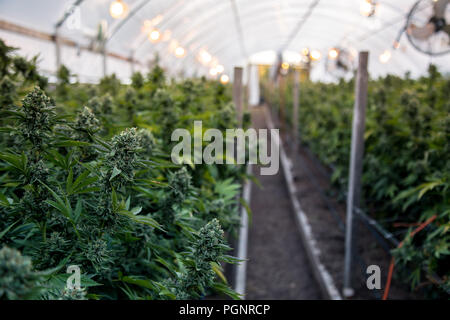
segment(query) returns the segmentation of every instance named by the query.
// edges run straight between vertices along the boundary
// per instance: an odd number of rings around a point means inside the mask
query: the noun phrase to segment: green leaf
[[[79,146],[90,146],[91,144],[87,142],[84,142],[72,140],[67,140],[63,141],[57,142],[53,144],[56,147],[62,147]]]
[[[418,187],[420,190],[418,197],[419,201],[425,193],[433,189],[438,186],[442,185],[443,183],[442,179],[437,181],[435,181],[422,184]]]
[[[249,225],[250,223],[251,225],[252,217],[252,211],[249,205],[245,200],[244,198],[240,198],[240,202],[241,204],[245,209],[248,216]]]
[[[229,289],[228,285],[221,283],[214,283],[213,286],[214,289],[220,293],[222,293],[230,297],[235,300],[241,300],[242,296],[230,288]]]
[[[18,221],[17,221],[13,223],[6,228],[1,232],[0,233],[0,239],[9,232],[9,231],[14,225],[18,223]]]
[[[137,285],[141,287],[142,287],[153,290],[153,291],[157,291],[157,289],[156,287],[151,280],[142,279],[132,276],[124,276],[120,278],[120,281],[122,281],[130,284]]]
[[[113,179],[122,172],[121,170],[116,167],[115,168],[114,166],[113,171],[109,180],[110,182]]]
[[[128,217],[135,222],[138,223],[142,224],[147,225],[160,230],[164,232],[166,232],[160,225],[157,221],[150,217],[141,215],[134,215],[134,214],[130,212],[125,210],[118,211],[120,212],[118,213]]]

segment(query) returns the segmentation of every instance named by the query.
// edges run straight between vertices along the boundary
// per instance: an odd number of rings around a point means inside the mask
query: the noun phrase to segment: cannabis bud
[[[24,137],[30,140],[35,147],[40,148],[44,139],[51,130],[53,117],[55,116],[54,108],[51,104],[51,99],[45,95],[45,94],[38,86],[33,91],[27,94],[25,98],[22,100],[24,117],[23,117],[20,129]]]
[[[96,114],[111,114],[112,112],[113,106],[113,102],[112,98],[108,93],[101,98],[96,97],[96,96],[92,98],[87,102],[87,106]]]
[[[153,135],[149,130],[141,128],[137,130],[137,137],[139,144],[140,147],[144,150],[145,154],[150,155],[151,155],[156,145],[155,139]]]
[[[131,77],[132,82],[132,86],[137,89],[143,87],[144,83],[144,79],[143,75],[139,72],[134,72]]]
[[[100,128],[100,124],[99,120],[95,117],[95,115],[90,108],[85,106],[82,112],[79,113],[76,119],[75,124],[75,129],[81,131],[83,131],[89,133],[93,133],[97,132]]]
[[[202,260],[212,262],[218,262],[220,258],[227,250],[224,240],[224,233],[219,223],[218,219],[213,219],[203,227],[199,230],[198,239],[194,245],[194,255],[198,260]]]
[[[33,287],[35,287],[37,278],[36,277],[32,270],[31,260],[27,257],[22,256],[18,250],[4,246],[0,251],[0,299],[19,299],[24,298],[31,293]]]
[[[217,219],[213,219],[198,231],[197,239],[192,243],[192,258],[188,259],[186,266],[186,271],[180,274],[177,278],[172,280],[167,283],[171,292],[175,295],[177,299],[190,299],[198,297],[203,293],[206,288],[211,286],[215,278],[215,274],[211,266],[212,261],[218,263],[222,258],[225,251],[229,249],[225,244],[223,237],[224,233]]]
[[[131,181],[134,175],[134,169],[136,165],[137,157],[137,152],[140,146],[136,128],[129,128],[112,138],[112,149],[106,158],[107,164],[111,169],[109,173],[110,180],[115,171],[120,173],[120,177],[114,178],[114,180],[119,186],[124,184],[129,181]]]
[[[184,167],[176,172],[170,173],[168,180],[169,184],[172,188],[171,192],[174,196],[176,198],[182,199],[184,200],[188,194],[192,187],[191,182],[191,177],[186,168]]]
[[[16,96],[16,84],[7,76],[5,76],[0,82],[0,108],[4,108],[9,106],[13,104],[15,96]]]
[[[107,243],[105,240],[101,239],[96,239],[95,241],[89,242],[86,248],[86,258],[90,261],[95,265],[100,265],[105,262],[109,259],[109,252],[108,248]]]
[[[85,288],[67,288],[67,287],[63,289],[60,295],[59,300],[88,300],[86,296],[87,294]]]

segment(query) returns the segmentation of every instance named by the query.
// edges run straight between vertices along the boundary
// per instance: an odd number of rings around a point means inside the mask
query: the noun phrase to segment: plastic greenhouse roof
[[[60,28],[58,34],[74,41],[81,47],[90,45],[92,38],[96,35],[100,21],[106,21],[108,38],[106,50],[128,57],[133,57],[144,64],[135,69],[143,68],[158,53],[161,65],[173,75],[207,75],[210,68],[218,64],[223,65],[226,73],[231,75],[233,66],[245,66],[251,63],[272,63],[277,52],[284,51],[286,56],[294,62],[300,58],[299,52],[306,47],[320,50],[323,57],[331,47],[345,47],[353,51],[370,50],[369,72],[374,77],[388,73],[403,74],[409,70],[413,76],[424,74],[430,61],[437,64],[441,71],[450,72],[450,55],[435,57],[430,57],[415,50],[403,36],[398,50],[392,50],[392,44],[406,20],[406,15],[416,0],[379,0],[375,17],[365,18],[360,12],[361,0],[180,0],[123,0],[129,7],[128,17],[123,19],[113,19],[108,11],[112,0],[84,0],[68,20]],[[0,0],[0,19],[35,30],[51,34],[55,33],[55,25],[76,0],[16,0],[12,1]],[[40,67],[51,74],[56,68],[56,57],[54,43],[0,30],[0,37],[9,44],[21,48],[21,53],[30,56],[40,53]],[[62,46],[62,62],[86,80],[102,77],[102,58],[100,54]],[[108,57],[108,73],[114,72],[121,78],[128,79],[132,70],[129,62]],[[327,80],[323,59],[313,67],[312,78]],[[156,44],[148,40],[149,28],[158,28],[163,38]],[[388,63],[382,64],[377,57],[387,49],[393,53]],[[173,52],[179,46],[184,47],[186,54],[178,59]],[[206,51],[211,57],[199,59]]]

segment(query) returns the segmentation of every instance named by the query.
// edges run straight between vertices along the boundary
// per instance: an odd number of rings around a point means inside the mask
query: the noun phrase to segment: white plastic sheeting
[[[408,70],[413,77],[423,74],[430,62],[436,63],[443,72],[450,72],[450,56],[430,57],[415,50],[403,36],[399,50],[392,50],[392,44],[405,22],[407,13],[416,0],[379,0],[375,16],[370,18],[361,15],[360,10],[363,0],[166,0],[123,0],[129,7],[128,18],[115,20],[109,15],[109,7],[113,0],[84,0],[59,30],[59,34],[84,46],[90,45],[97,32],[100,21],[106,22],[108,33],[107,50],[128,57],[132,57],[146,64],[158,53],[162,65],[173,75],[208,75],[210,68],[220,65],[224,66],[224,73],[231,75],[233,67],[238,65],[246,67],[249,63],[259,62],[270,63],[279,51],[291,52],[290,57],[295,60],[295,53],[299,53],[305,47],[320,50],[324,58],[330,47],[343,47],[353,51],[370,50],[369,73],[374,77],[388,73],[403,74]],[[55,32],[55,25],[76,0],[0,0],[0,19],[51,34]],[[103,75],[101,55],[70,48],[62,47],[62,62],[86,82]],[[26,55],[41,54],[41,69],[51,72],[56,69],[55,44],[2,31],[0,37],[12,45],[20,47]],[[108,57],[107,71],[125,79],[130,75],[131,67],[128,62]],[[312,79],[327,80],[323,59],[313,66]],[[162,36],[158,43],[148,41],[148,33],[151,28],[159,29]],[[385,65],[379,61],[379,55],[388,49],[392,51],[392,57]],[[181,59],[174,54],[177,47],[185,48],[186,54]]]

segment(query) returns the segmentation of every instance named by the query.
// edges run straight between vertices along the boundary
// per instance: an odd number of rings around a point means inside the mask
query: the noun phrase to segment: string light
[[[209,64],[207,63],[211,62],[212,58],[211,54],[210,54],[205,50],[201,50],[199,55],[199,59],[205,64]]]
[[[334,48],[333,48],[329,50],[328,54],[329,58],[333,60],[337,58],[339,54],[338,50]]]
[[[316,61],[320,60],[321,56],[321,52],[318,50],[312,50],[310,54],[311,59]]]
[[[376,2],[372,0],[363,0],[363,1],[360,6],[360,13],[364,16],[368,17],[372,17],[375,14],[376,10]]]
[[[180,46],[179,46],[175,49],[175,53],[176,57],[180,58],[184,56],[186,52],[184,48]]]
[[[391,52],[389,50],[385,50],[379,57],[379,61],[382,63],[387,63],[391,58]]]
[[[224,71],[224,67],[222,65],[218,65],[217,64],[216,69],[219,74],[223,72]]]
[[[229,76],[225,74],[223,74],[220,78],[220,82],[223,84],[227,84],[229,81]]]
[[[110,14],[112,18],[117,19],[121,19],[126,17],[128,13],[128,5],[124,2],[121,0],[114,0],[110,5]]]
[[[216,68],[212,68],[209,70],[209,74],[212,76],[217,76],[218,73]]]
[[[149,38],[151,42],[158,42],[161,38],[161,34],[157,29],[153,29],[149,34]]]

